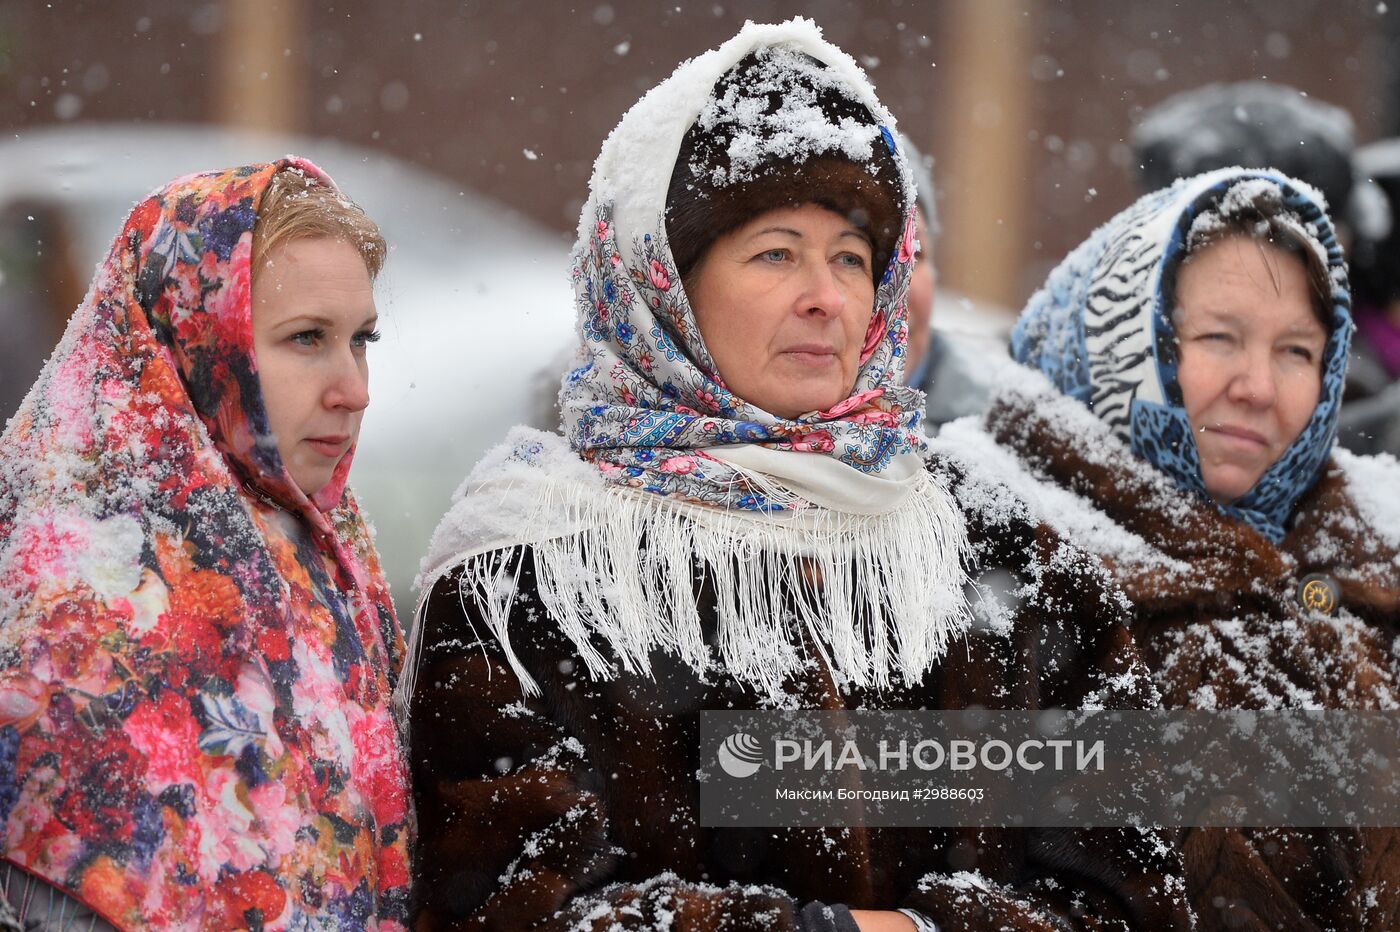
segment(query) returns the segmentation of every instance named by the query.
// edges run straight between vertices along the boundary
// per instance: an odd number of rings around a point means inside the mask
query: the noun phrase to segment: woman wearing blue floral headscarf
[[[1090,560],[1003,506],[995,519],[970,504],[1008,505],[971,479],[922,461],[922,394],[903,386],[906,290],[913,256],[912,190],[885,111],[858,66],[801,19],[780,26],[750,25],[724,46],[687,62],[628,111],[599,156],[573,259],[580,360],[561,388],[564,436],[519,430],[477,467],[436,533],[425,565],[423,614],[414,634],[418,676],[406,679],[420,824],[419,928],[765,930],[1039,930],[1093,926],[1186,929],[1178,858],[1158,833],[1111,830],[743,829],[704,826],[699,815],[701,709],[1144,707],[1156,702],[1112,596]],[[1019,574],[1025,599],[980,627],[971,620],[964,584],[987,573]],[[1027,645],[1056,643],[1053,658]]]
[[[934,451],[978,467],[1025,497],[1040,518],[1101,559],[1134,604],[1134,632],[1169,708],[1400,708],[1393,640],[1400,627],[1400,472],[1394,461],[1357,457],[1333,445],[1352,329],[1345,267],[1321,199],[1311,188],[1275,172],[1229,169],[1192,178],[1145,197],[1105,225],[1068,257],[1029,302],[1013,335],[1012,354],[1030,370],[1002,390],[985,418],[949,424]],[[1345,832],[1192,830],[1184,838],[1190,892],[1202,928],[1392,928],[1400,903],[1400,850],[1391,831]]]

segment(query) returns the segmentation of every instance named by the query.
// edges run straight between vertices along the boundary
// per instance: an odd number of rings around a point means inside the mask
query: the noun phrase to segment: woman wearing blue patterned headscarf
[[[420,822],[419,928],[577,928],[839,932],[928,928],[1027,932],[1082,923],[1176,931],[1189,928],[1178,860],[1160,833],[1116,830],[736,829],[702,823],[700,709],[1149,707],[1155,700],[1113,595],[1090,559],[1022,518],[999,495],[921,458],[923,394],[904,385],[906,292],[915,248],[911,184],[887,114],[858,66],[805,20],[749,26],[720,48],[690,60],[636,103],[602,146],[573,257],[580,353],[561,390],[563,435],[518,430],[474,469],[434,536],[422,575],[424,602],[401,695],[408,709]],[[1018,577],[1027,581],[1014,604],[974,625],[965,582]],[[1024,648],[1053,641],[1053,656]]]
[[[1012,355],[1029,370],[1001,390],[985,418],[949,424],[934,445],[935,452],[972,464],[1019,492],[1043,521],[1100,558],[1133,603],[1134,631],[1168,708],[1400,708],[1397,663],[1389,645],[1400,626],[1400,513],[1392,498],[1400,480],[1395,461],[1355,456],[1333,445],[1352,327],[1346,269],[1321,197],[1308,186],[1273,171],[1227,169],[1188,179],[1145,197],[1106,224],[1066,258],[1029,302],[1013,335]],[[1390,830],[1347,832],[1201,829],[1184,836],[1189,892],[1203,928],[1389,928],[1400,904],[1400,850]]]

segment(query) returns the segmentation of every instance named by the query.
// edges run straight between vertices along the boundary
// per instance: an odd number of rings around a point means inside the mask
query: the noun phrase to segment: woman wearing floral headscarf
[[[923,397],[900,384],[906,341],[904,299],[914,248],[909,180],[882,109],[860,69],[805,20],[777,26],[749,26],[723,47],[687,62],[629,111],[599,156],[573,262],[581,353],[561,392],[566,437],[518,429],[476,468],[436,534],[424,568],[425,609],[415,632],[417,677],[405,677],[422,839],[417,886],[421,928],[920,929],[1046,929],[1103,921],[1160,929],[1188,927],[1172,853],[1153,833],[878,829],[708,829],[698,817],[700,709],[1038,708],[1044,705],[1146,707],[1156,700],[1092,563],[957,472],[925,469],[919,425]],[[982,629],[972,624],[963,591],[969,574],[1020,573],[1025,601]],[[1036,646],[1047,638],[1059,646],[1049,667]]]
[[[0,442],[0,878],[3,896],[25,928],[290,928],[397,929],[406,920],[410,816],[403,758],[389,700],[402,640],[376,556],[346,480],[367,395],[366,344],[376,338],[372,282],[385,248],[376,227],[310,162],[291,160],[181,177],[142,201],[131,213],[54,355]]]
[[[1030,301],[1013,336],[1013,354],[1031,371],[1002,391],[984,420],[955,421],[933,446],[940,454],[977,467],[1032,502],[1034,514],[1098,556],[1134,604],[1134,632],[1168,707],[1207,709],[1396,709],[1400,704],[1394,641],[1400,630],[1400,471],[1393,460],[1354,456],[1333,446],[1352,327],[1345,267],[1321,200],[1310,188],[1276,172],[1229,169],[1196,177],[1147,196],[1117,216],[1069,256]],[[1394,929],[1400,909],[1400,834],[1388,829],[1353,831],[1194,829],[1183,837],[1190,894],[1202,928]]]

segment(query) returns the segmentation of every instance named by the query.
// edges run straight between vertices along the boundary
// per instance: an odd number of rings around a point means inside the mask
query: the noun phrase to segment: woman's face
[[[788,418],[829,408],[848,397],[854,385],[865,335],[873,312],[872,246],[869,238],[842,215],[813,204],[770,210],[715,240],[684,284],[702,336],[728,390],[769,413]]]
[[[1328,336],[1312,310],[1307,273],[1300,258],[1278,248],[1241,236],[1230,236],[1203,249],[1183,265],[1178,275],[1176,325],[1180,360],[1178,377],[1187,414],[1194,431],[1206,489],[1217,501],[1230,502],[1244,495],[1302,432],[1320,399],[1323,350]]]
[[[329,482],[338,463],[357,441],[363,411],[369,403],[366,344],[379,338],[374,331],[377,316],[369,273],[357,249],[344,240],[326,237],[292,239],[270,250],[252,285],[254,350],[265,407],[281,458],[296,484],[310,498]]]

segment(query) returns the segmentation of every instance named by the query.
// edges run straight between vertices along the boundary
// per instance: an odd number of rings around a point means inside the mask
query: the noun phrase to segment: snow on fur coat
[[[441,578],[425,603],[422,664],[411,714],[411,748],[421,832],[417,929],[673,929],[682,932],[728,929],[809,930],[810,901],[870,909],[913,908],[945,928],[966,930],[1189,929],[1178,860],[1158,833],[1122,830],[882,829],[715,829],[699,825],[699,711],[771,707],[759,693],[722,673],[706,681],[675,656],[656,653],[651,676],[590,677],[576,647],[541,607],[531,550],[499,552],[501,560],[521,560],[520,581],[510,615],[513,653],[541,690],[527,699],[496,637],[473,638],[490,627],[459,593],[456,573]],[[1013,614],[984,617],[920,682],[883,691],[839,688],[829,669],[815,659],[785,689],[795,707],[815,709],[1031,709],[1099,703],[1108,708],[1146,708],[1158,701],[1122,623],[1123,605],[1092,561],[1044,527],[1024,521],[1024,505],[952,468],[933,467],[968,510],[973,579],[1014,579],[1023,599]],[[716,636],[715,593],[700,591],[701,623],[711,646]]]
[[[1302,496],[1282,542],[1276,545],[1244,522],[1202,501],[1141,460],[1091,411],[1028,371],[999,394],[985,418],[952,422],[933,445],[937,453],[976,467],[1032,504],[1032,514],[1099,558],[1133,605],[1132,631],[1168,708],[1217,709],[1400,709],[1400,640],[1400,512],[1382,498],[1400,487],[1397,463],[1334,451],[1316,484]],[[1354,831],[1192,829],[1182,837],[1191,896],[1201,929],[1391,930],[1400,925],[1400,831],[1379,828]],[[1302,579],[1312,573],[1328,575],[1340,588],[1339,604],[1331,615],[1306,609],[1300,598]]]
[[[882,144],[903,173],[886,112],[857,65],[804,20],[773,26],[749,25],[722,47],[691,60],[629,110],[600,155],[574,256],[582,364],[566,377],[562,398],[568,437],[516,430],[472,472],[434,536],[423,574],[426,602],[401,695],[409,703],[414,782],[422,824],[417,895],[419,929],[850,929],[849,915],[826,906],[915,909],[946,929],[973,929],[1188,928],[1179,859],[1159,832],[708,829],[699,825],[698,728],[702,709],[757,709],[1150,707],[1157,697],[1121,623],[1122,607],[1090,560],[1018,517],[1014,506],[954,474],[927,470],[916,429],[923,398],[903,385],[905,293],[915,245],[907,195],[904,236],[877,278],[872,315],[851,396],[825,411],[782,419],[718,387],[721,381],[674,266],[665,219],[667,191],[681,142],[727,71],[752,52],[766,64],[751,97],[729,83],[721,95],[736,114],[792,105],[779,123],[816,145],[852,138],[803,101],[806,79],[864,107],[874,122],[845,119],[865,141],[845,157],[867,165]],[[978,629],[968,598],[969,574],[1020,578],[1024,600],[1013,617],[992,606]]]

